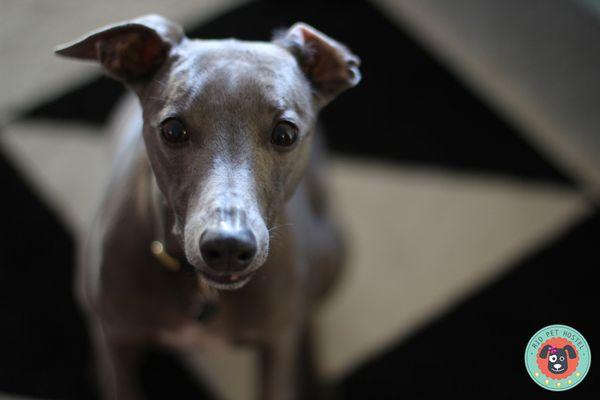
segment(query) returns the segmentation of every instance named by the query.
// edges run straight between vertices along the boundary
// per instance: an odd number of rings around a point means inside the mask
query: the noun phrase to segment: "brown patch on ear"
[[[359,69],[360,59],[341,44],[333,39],[304,23],[296,23],[287,31],[276,35],[274,42],[282,46],[295,56],[302,70],[311,83],[316,94],[326,103],[331,100],[345,90],[356,85],[360,81],[361,77]]]
[[[133,81],[146,77],[156,71],[165,60],[167,55],[168,49],[167,45],[157,37],[144,32],[129,32],[97,43],[97,58],[101,63],[105,70],[118,79],[126,82]]]

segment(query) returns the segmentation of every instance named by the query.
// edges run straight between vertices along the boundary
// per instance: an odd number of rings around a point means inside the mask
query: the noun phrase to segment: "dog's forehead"
[[[294,58],[285,50],[273,44],[265,42],[248,42],[231,39],[229,40],[199,41],[193,41],[183,48],[180,54],[180,60],[174,73],[186,77],[178,82],[182,86],[195,90],[197,95],[201,92],[207,92],[211,94],[224,94],[232,96],[249,95],[253,94],[273,97],[272,101],[280,101],[284,99],[276,97],[289,97],[298,94],[298,85],[302,86],[305,82]]]
[[[196,39],[187,41],[184,45],[179,47],[179,53],[184,56],[195,59],[198,65],[208,65],[213,64],[222,65],[223,62],[234,61],[244,61],[254,65],[271,65],[280,67],[289,66],[294,64],[294,58],[289,52],[277,45],[270,42],[248,41],[233,39],[201,40]]]

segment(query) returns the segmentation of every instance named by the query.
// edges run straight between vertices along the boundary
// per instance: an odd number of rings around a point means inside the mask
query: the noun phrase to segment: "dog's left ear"
[[[147,15],[135,19],[104,27],[70,43],[60,46],[54,52],[59,55],[87,60],[94,60],[100,62],[106,73],[113,78],[127,84],[132,84],[140,81],[152,75],[165,61],[171,48],[180,43],[184,37],[182,27],[158,15]]]
[[[359,69],[360,59],[349,51],[345,46],[305,23],[298,22],[287,30],[276,34],[273,41],[285,48],[295,56],[301,69],[310,82],[316,95],[323,106],[345,90],[354,86],[360,81],[361,77]]]
[[[563,349],[567,352],[569,358],[572,359],[576,357],[576,353],[573,347],[569,345],[565,345]]]

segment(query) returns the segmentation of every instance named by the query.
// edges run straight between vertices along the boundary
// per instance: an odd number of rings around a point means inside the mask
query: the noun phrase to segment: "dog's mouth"
[[[559,373],[565,370],[563,369],[565,368],[554,369],[556,368],[551,367],[550,370],[555,373]]]
[[[198,270],[198,273],[201,277],[208,285],[217,289],[229,290],[233,290],[238,289],[242,287],[247,284],[254,274],[254,272],[221,274],[215,274],[200,270]]]

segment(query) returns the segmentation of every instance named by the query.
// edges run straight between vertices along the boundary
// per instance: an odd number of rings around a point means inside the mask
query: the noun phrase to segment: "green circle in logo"
[[[576,330],[568,326],[557,324],[548,326],[540,330],[532,336],[527,345],[525,353],[525,365],[530,376],[539,386],[552,391],[562,391],[570,389],[579,384],[585,377],[590,367],[591,359],[591,351],[586,339]]]

